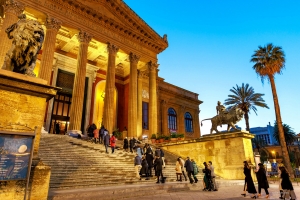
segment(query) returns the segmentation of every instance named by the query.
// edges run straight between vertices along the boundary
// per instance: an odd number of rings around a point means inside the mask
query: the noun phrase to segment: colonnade
[[[79,44],[79,51],[77,57],[77,65],[72,96],[72,101],[70,115],[70,121],[69,130],[81,130],[82,111],[84,96],[84,92],[86,72],[88,47],[92,37],[88,32],[80,30],[77,35],[77,37]],[[129,53],[130,67],[129,97],[128,108],[128,135],[134,137],[140,137],[142,133],[142,72],[137,70],[137,65],[141,57],[133,53]],[[103,123],[106,129],[112,134],[113,129],[113,123],[116,116],[113,110],[114,100],[116,56],[119,49],[116,45],[109,42],[107,46],[108,54],[108,60],[106,76],[106,82],[104,106]],[[62,23],[61,21],[48,15],[44,23],[46,27],[46,35],[43,46],[43,50],[40,69],[38,77],[48,81],[48,84],[50,84],[55,49],[56,37]],[[15,0],[6,1],[4,8],[5,15],[1,33],[0,34],[0,67],[4,61],[5,56],[11,46],[11,40],[9,40],[4,30],[11,25],[18,21],[18,17],[24,10],[25,6],[21,3]],[[157,133],[157,94],[156,90],[157,69],[158,65],[149,60],[148,64],[149,74],[149,130],[150,134]]]

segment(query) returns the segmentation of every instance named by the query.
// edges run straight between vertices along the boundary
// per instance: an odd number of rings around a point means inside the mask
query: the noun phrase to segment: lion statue
[[[33,20],[27,20],[25,14],[20,14],[18,22],[13,24],[5,30],[7,34],[9,39],[12,39],[12,45],[10,49],[7,53],[5,59],[2,69],[4,69],[15,72],[32,76],[36,76],[33,71],[36,64],[37,55],[41,48],[44,40],[44,31],[41,24],[37,21]]]
[[[212,126],[210,132],[211,135],[214,129],[218,134],[220,132],[217,130],[217,126],[221,126],[222,124],[226,124],[228,125],[227,130],[228,133],[231,127],[236,130],[238,130],[235,126],[236,123],[240,121],[243,117],[244,113],[241,109],[242,108],[233,108],[226,114],[221,115],[217,115],[212,118],[205,119],[201,121],[201,127],[202,125],[202,121],[209,120],[211,120]]]

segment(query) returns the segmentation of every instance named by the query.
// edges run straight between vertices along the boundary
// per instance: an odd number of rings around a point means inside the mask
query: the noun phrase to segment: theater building
[[[121,131],[127,131],[128,136],[141,137],[146,134],[149,138],[153,133],[169,135],[171,130],[185,134],[186,139],[200,137],[199,116],[201,102],[198,98],[198,94],[168,83],[158,74],[159,69],[167,66],[159,66],[157,56],[165,50],[168,46],[167,36],[158,34],[125,3],[121,0],[10,0],[8,1],[1,1],[3,5],[1,22],[0,63],[3,63],[5,55],[12,44],[5,32],[6,28],[18,21],[18,16],[23,13],[30,19],[37,20],[44,26],[45,36],[42,50],[40,52],[35,70],[37,77],[48,81],[48,84],[62,88],[55,97],[49,101],[45,113],[44,128],[50,133],[55,132],[55,124],[59,121],[62,134],[69,130],[80,130],[84,133],[87,126],[94,122],[98,127],[102,124],[111,132],[117,128]]]

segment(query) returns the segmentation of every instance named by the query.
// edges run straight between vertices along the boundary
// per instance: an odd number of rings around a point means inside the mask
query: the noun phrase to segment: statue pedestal
[[[28,198],[33,200],[36,199],[40,200],[47,199],[50,179],[50,167],[44,165],[38,158],[38,153],[41,131],[43,125],[47,101],[51,98],[55,96],[59,88],[54,87],[47,85],[47,81],[40,79],[0,69],[0,127],[0,131],[26,132],[34,131],[34,128],[37,127],[36,135],[34,145],[33,165],[31,169],[31,175],[28,194]],[[19,181],[10,181],[0,182],[0,199],[24,199],[24,194],[26,181],[21,180]]]
[[[215,170],[215,174],[225,179],[244,179],[243,168],[243,161],[247,161],[251,164],[255,165],[251,139],[255,136],[246,131],[239,131],[237,132],[233,132],[205,135],[198,139],[186,140],[182,142],[171,143],[163,145],[161,147],[184,158],[189,157],[195,160],[198,166],[204,167],[203,162],[213,161],[212,162]]]

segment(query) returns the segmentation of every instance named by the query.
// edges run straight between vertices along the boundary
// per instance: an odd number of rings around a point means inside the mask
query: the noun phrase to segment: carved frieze
[[[8,13],[12,13],[17,16],[19,16],[23,12],[25,7],[24,6],[22,3],[14,0],[7,0],[5,3],[4,7],[4,11]]]
[[[142,92],[142,98],[149,99],[149,92],[147,90],[143,89]]]

